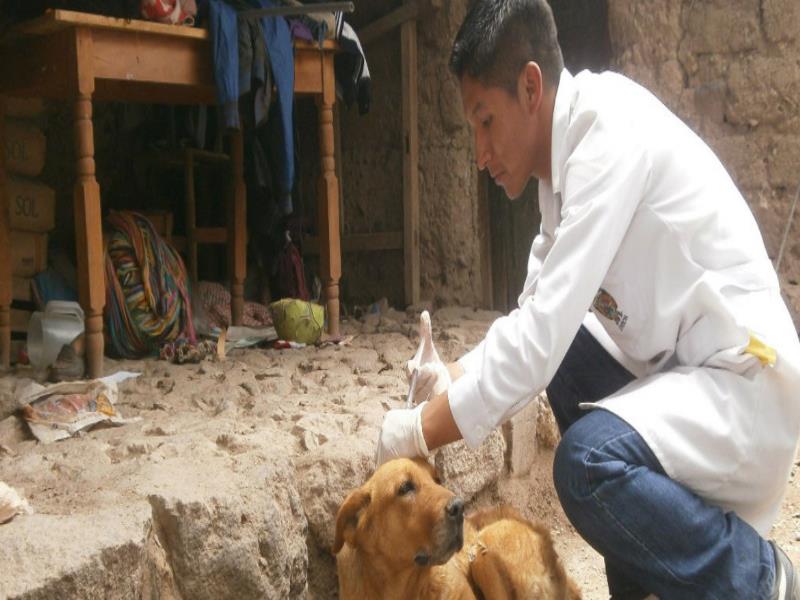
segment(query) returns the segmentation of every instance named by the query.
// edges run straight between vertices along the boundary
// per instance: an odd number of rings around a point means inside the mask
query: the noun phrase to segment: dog
[[[501,600],[510,599],[580,600],[581,594],[574,582],[568,578],[554,548],[549,532],[543,527],[526,520],[510,507],[488,509],[465,518],[463,500],[441,485],[432,466],[423,459],[396,459],[383,464],[363,486],[351,492],[338,509],[333,553],[336,557],[340,600]]]

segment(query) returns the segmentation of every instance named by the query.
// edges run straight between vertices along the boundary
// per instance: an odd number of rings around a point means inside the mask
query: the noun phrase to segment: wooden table
[[[216,100],[212,66],[210,35],[206,30],[127,20],[53,9],[40,18],[18,25],[0,43],[0,95],[68,100],[73,103],[76,164],[74,200],[79,296],[85,315],[88,376],[101,376],[104,350],[103,319],[105,292],[100,190],[95,177],[92,102],[98,100],[176,104],[214,104]],[[295,94],[317,97],[321,168],[318,203],[321,267],[330,334],[339,334],[339,281],[341,273],[338,184],[335,172],[333,112],[335,89],[333,62],[335,44],[327,40],[323,47],[299,42],[295,45]],[[234,324],[241,324],[246,263],[246,195],[243,174],[242,132],[231,132],[231,157],[233,165],[233,186],[228,213],[228,250]],[[2,142],[0,146],[0,342],[0,369],[10,366],[10,306],[12,298],[8,215]],[[3,137],[3,111],[0,99],[0,141]]]

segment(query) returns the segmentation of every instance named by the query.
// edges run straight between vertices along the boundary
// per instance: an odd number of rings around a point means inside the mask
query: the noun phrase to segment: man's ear
[[[543,88],[543,76],[539,66],[536,62],[530,61],[524,65],[520,73],[519,84],[521,98],[532,113],[537,111],[542,101],[544,91]]]
[[[370,493],[363,487],[350,493],[338,510],[336,521],[336,528],[335,539],[332,551],[333,554],[337,554],[346,542],[355,546],[355,534],[361,511],[370,504],[371,497]]]

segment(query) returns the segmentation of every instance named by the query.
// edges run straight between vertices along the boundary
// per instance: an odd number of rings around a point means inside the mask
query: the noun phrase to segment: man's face
[[[516,96],[504,88],[493,86],[487,87],[467,74],[461,79],[461,93],[466,118],[473,132],[477,165],[480,170],[487,169],[497,185],[501,186],[509,198],[514,199],[520,196],[532,174],[541,177],[548,175],[544,173],[534,173],[535,167],[542,160],[537,160],[537,152],[541,154],[539,128],[535,108],[522,79]]]

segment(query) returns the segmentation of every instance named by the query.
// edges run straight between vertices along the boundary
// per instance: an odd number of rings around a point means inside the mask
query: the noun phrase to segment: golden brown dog
[[[527,521],[510,508],[490,509],[464,519],[463,501],[436,481],[434,468],[424,460],[397,459],[383,464],[365,484],[347,497],[338,511],[333,551],[337,556],[340,600],[498,600],[511,599],[580,600],[580,591],[567,576],[556,554],[548,530]]]

